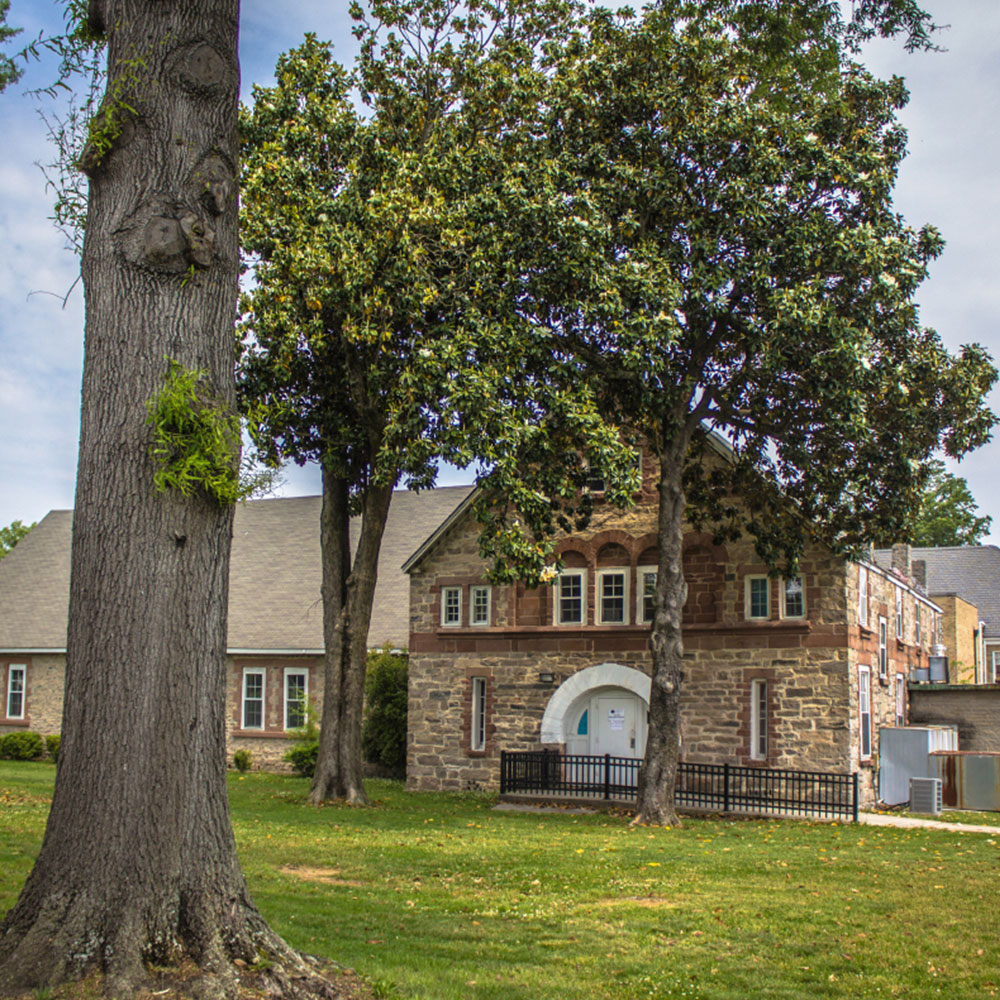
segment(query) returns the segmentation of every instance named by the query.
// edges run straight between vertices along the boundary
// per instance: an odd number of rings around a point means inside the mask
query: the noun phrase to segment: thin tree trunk
[[[248,894],[237,860],[228,809],[225,775],[225,658],[228,570],[233,514],[201,492],[189,497],[154,490],[145,403],[162,388],[169,358],[205,372],[205,387],[223,408],[233,406],[233,326],[237,286],[236,195],[235,189],[238,1],[178,3],[91,0],[92,15],[109,29],[109,83],[106,104],[122,127],[102,133],[84,156],[91,180],[83,269],[87,317],[78,477],[74,523],[62,741],[53,802],[40,855],[15,906],[0,925],[0,994],[49,985],[95,970],[103,973],[108,994],[130,998],[146,975],[146,964],[171,965],[189,958],[209,977],[204,995],[227,996],[236,992],[236,959],[251,965],[267,954],[276,991],[309,969],[267,926]]]
[[[658,455],[660,464],[658,524],[659,553],[654,616],[650,640],[653,667],[646,752],[638,791],[636,824],[679,825],[679,819],[673,802],[679,752],[681,673],[683,661],[682,617],[687,591],[683,570],[683,526],[686,503],[682,482],[683,462],[687,444],[674,443]]]
[[[363,498],[361,529],[357,550],[352,562],[349,545],[349,512],[347,483],[324,472],[321,534],[325,654],[324,700],[316,768],[309,797],[316,804],[332,799],[343,799],[352,804],[368,804],[363,782],[361,735],[369,626],[377,578],[378,559],[392,495],[391,487],[370,487]]]

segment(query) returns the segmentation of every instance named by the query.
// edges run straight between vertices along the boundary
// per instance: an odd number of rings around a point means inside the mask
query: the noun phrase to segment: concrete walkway
[[[885,826],[891,826],[907,828],[922,827],[960,832],[970,832],[1000,835],[1000,826],[977,825],[971,824],[948,822],[890,813],[881,813],[861,812],[859,816],[859,822],[863,824]]]

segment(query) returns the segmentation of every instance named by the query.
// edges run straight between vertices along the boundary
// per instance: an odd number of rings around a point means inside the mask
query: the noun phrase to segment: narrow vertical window
[[[308,675],[306,671],[296,668],[286,668],[284,676],[285,681],[284,690],[284,726],[285,730],[302,728],[307,724]]]
[[[246,668],[243,672],[242,721],[242,729],[264,729],[264,693],[265,673],[264,669]]]
[[[470,624],[474,626],[489,626],[491,618],[491,588],[487,586],[475,586],[470,589]]]
[[[859,565],[859,585],[858,616],[859,624],[864,627],[868,627],[868,575],[866,567]]]
[[[486,677],[473,677],[472,682],[472,697],[471,734],[470,745],[472,750],[481,751],[485,749],[486,741]]]
[[[766,679],[754,679],[751,683],[750,694],[751,698],[750,755],[753,760],[766,760],[768,753],[768,683]]]
[[[770,587],[770,579],[765,576],[751,576],[746,578],[746,617],[750,619],[768,619],[770,615],[769,601]]]
[[[803,583],[801,576],[782,580],[782,618],[805,618],[805,597]]]
[[[641,622],[652,622],[655,612],[655,596],[657,576],[656,568],[640,567],[638,571],[638,579],[640,584],[641,606],[640,610]]]
[[[627,593],[626,578],[626,571],[615,570],[613,571],[600,571],[598,575],[599,601],[599,622],[605,624],[624,624],[626,620]]]
[[[461,622],[461,600],[462,592],[460,587],[443,587],[441,591],[442,625],[447,626],[459,626]]]
[[[8,672],[6,715],[8,719],[23,719],[25,715],[25,691],[26,665],[10,665]]]
[[[896,706],[895,712],[896,716],[896,727],[903,727],[905,723],[905,675],[901,673],[895,674],[896,688],[895,700]]]
[[[903,640],[903,591],[901,587],[895,586],[895,593],[896,623],[895,627],[896,639]]]
[[[915,602],[915,614],[914,618],[915,630],[915,644],[920,647],[921,643],[921,607],[919,602]]]
[[[879,616],[879,629],[878,633],[879,639],[878,663],[879,681],[886,681],[888,676],[887,637],[888,628],[886,618]]]
[[[583,571],[570,571],[560,574],[558,579],[556,601],[556,624],[580,624],[584,623],[585,575]]]
[[[870,667],[861,664],[858,669],[859,744],[859,753],[861,761],[871,759],[872,751],[872,743],[870,697]]]

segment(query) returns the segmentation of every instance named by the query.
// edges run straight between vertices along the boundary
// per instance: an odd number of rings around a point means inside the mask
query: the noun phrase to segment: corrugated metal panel
[[[879,730],[880,747],[879,797],[882,802],[892,805],[906,803],[910,798],[910,779],[916,777],[937,777],[930,764],[929,755],[936,750],[956,750],[958,746],[957,728],[953,726],[912,727],[884,727]]]
[[[943,751],[937,751],[931,755],[932,774],[942,780],[943,804],[948,808],[994,811],[1000,811],[1000,753]]]

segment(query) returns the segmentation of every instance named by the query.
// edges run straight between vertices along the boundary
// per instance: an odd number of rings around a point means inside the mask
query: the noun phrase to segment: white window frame
[[[492,616],[492,588],[488,585],[475,585],[470,587],[469,600],[469,620],[470,626],[479,627],[487,627],[491,624]],[[477,596],[485,593],[485,618],[477,618]]]
[[[769,739],[767,711],[768,707],[768,682],[766,678],[756,678],[751,681],[750,690],[750,759],[755,760],[766,760],[768,756],[768,743]]]
[[[629,625],[629,577],[630,573],[628,567],[607,567],[609,568],[597,570],[596,591],[595,599],[596,603],[597,620],[599,624],[614,625]],[[622,583],[622,614],[620,620],[609,620],[604,617],[604,580],[612,576],[620,576]]]
[[[896,725],[899,727],[905,726],[905,674],[901,673],[896,673],[895,677],[896,687],[895,695],[896,711]]]
[[[487,677],[477,676],[472,678],[471,690],[472,706],[471,716],[470,749],[474,751],[484,751],[486,744],[486,727]]]
[[[888,623],[885,617],[879,615],[878,622],[878,672],[880,681],[887,681],[888,677],[888,650],[887,646],[888,630]]]
[[[652,574],[654,591],[658,572],[658,566],[638,566],[637,571],[636,621],[640,623],[648,623],[652,622],[652,615],[647,616],[645,606],[645,583],[647,575]]]
[[[771,595],[771,581],[767,575],[747,575],[745,578],[745,618],[748,620],[765,621],[770,619],[771,605],[770,599]],[[752,603],[753,583],[759,581],[765,581],[766,607],[766,611],[764,615],[756,615],[752,613]]]
[[[26,716],[26,690],[27,664],[9,664],[8,669],[5,710],[7,719],[14,719],[23,720]],[[15,693],[20,695],[20,713],[12,713],[12,697]],[[20,675],[19,689],[15,692],[14,686],[15,673]]]
[[[867,628],[869,623],[869,618],[868,577],[868,569],[864,566],[859,566],[859,578],[858,619],[861,626]]]
[[[780,591],[781,615],[783,619],[801,620],[806,618],[807,614],[806,603],[806,596],[803,576],[800,575],[795,577],[782,578],[780,582]],[[801,612],[797,614],[792,614],[788,612],[787,605],[787,585],[797,580],[801,589]]]
[[[871,668],[866,665],[858,665],[859,757],[863,761],[872,759],[871,684]]]
[[[462,586],[441,586],[441,627],[462,627]],[[456,599],[454,604],[455,616],[453,621],[448,614],[452,608],[449,602],[449,595],[454,595]]]
[[[242,730],[263,731],[266,727],[266,688],[267,672],[265,667],[244,667],[241,690],[240,721]],[[260,725],[247,725],[247,707],[249,699],[247,693],[247,681],[250,676],[260,677]]]
[[[290,729],[297,729],[305,727],[308,723],[309,672],[307,668],[299,667],[285,667],[283,681],[283,727],[286,731]],[[289,726],[289,708],[291,701],[289,697],[289,678],[298,674],[304,678],[302,693],[302,714],[303,720],[299,726]]]
[[[554,586],[554,595],[553,620],[555,625],[572,625],[579,626],[587,624],[587,605],[588,601],[587,584],[587,569],[573,568],[562,571],[557,577]],[[578,576],[580,583],[580,620],[564,620],[562,614],[562,580]]]
[[[991,663],[992,676],[986,681],[989,683],[995,683],[997,677],[1000,672],[1000,650],[992,650],[990,659]]]
[[[918,600],[915,604],[915,614],[914,618],[915,628],[914,640],[917,647],[921,647],[922,641],[921,616],[921,605]]]
[[[896,618],[896,638],[900,640],[904,639],[903,597],[903,589],[899,586],[895,584]]]

